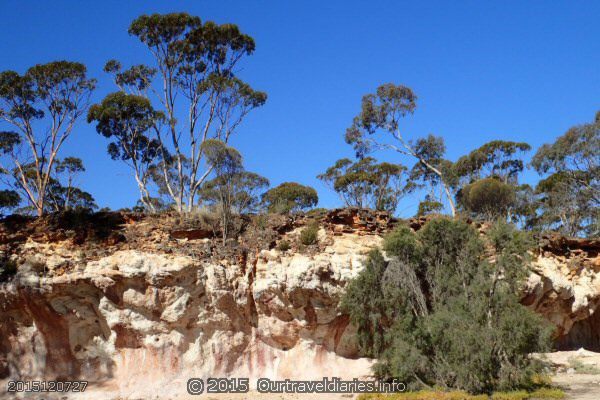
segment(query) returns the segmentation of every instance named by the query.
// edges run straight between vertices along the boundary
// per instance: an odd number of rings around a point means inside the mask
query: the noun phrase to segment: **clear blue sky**
[[[592,120],[600,105],[600,1],[264,1],[16,1],[1,1],[0,7],[2,39],[0,43],[0,70],[12,69],[21,72],[33,64],[63,59],[85,62],[91,75],[99,79],[99,88],[94,95],[95,102],[115,88],[101,69],[107,59],[116,58],[126,65],[149,61],[148,54],[138,40],[126,34],[130,21],[141,14],[185,11],[207,20],[236,23],[256,40],[258,50],[245,61],[240,75],[254,87],[268,92],[268,104],[251,114],[232,143],[244,154],[246,167],[269,178],[274,185],[289,179],[317,187],[324,207],[338,206],[337,198],[314,177],[339,158],[352,155],[352,149],[344,143],[343,133],[359,109],[361,96],[385,82],[402,83],[412,88],[420,98],[415,115],[405,122],[406,135],[416,137],[432,133],[445,137],[451,160],[494,138],[525,141],[536,147],[555,138],[572,125]],[[80,184],[95,196],[100,206],[116,208],[133,205],[138,193],[127,168],[106,155],[106,140],[82,120],[61,154],[81,156],[88,168]],[[404,217],[412,213],[418,200],[409,197],[398,209]],[[380,155],[382,159],[398,160],[394,154]],[[533,181],[537,177],[529,171],[524,179]]]

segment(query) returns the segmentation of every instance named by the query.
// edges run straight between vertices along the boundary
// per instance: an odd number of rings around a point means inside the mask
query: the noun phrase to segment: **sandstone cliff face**
[[[184,234],[166,241],[164,230],[151,228],[144,244],[123,245],[121,240],[114,240],[99,251],[82,248],[66,235],[50,240],[37,240],[35,235],[24,238],[18,249],[11,248],[20,265],[18,274],[0,289],[0,379],[67,379],[76,377],[102,383],[102,388],[114,397],[145,398],[161,393],[176,396],[185,392],[185,382],[190,377],[257,377],[319,379],[325,376],[358,377],[370,374],[371,360],[359,358],[353,327],[337,307],[346,283],[361,270],[366,253],[382,243],[381,233],[391,226],[393,220],[343,214],[331,214],[323,220],[318,248],[280,251],[274,247],[222,259],[199,256],[197,250],[209,246],[209,239],[186,240]],[[551,243],[541,248],[522,301],[544,315],[559,327],[558,346],[562,348],[586,346],[591,349],[600,350],[600,319],[595,311],[600,301],[598,244],[569,243],[566,248]],[[295,242],[301,228],[292,224],[277,239]],[[139,232],[141,223],[136,221],[133,225]]]
[[[370,360],[358,358],[353,326],[336,309],[345,283],[360,271],[365,253],[380,244],[381,236],[341,233],[330,237],[321,229],[321,241],[328,244],[317,254],[264,250],[252,255],[243,263],[217,262],[186,256],[135,250],[122,250],[91,260],[83,259],[77,249],[72,249],[60,242],[49,244],[28,240],[23,246],[22,257],[27,257],[14,280],[0,291],[0,374],[11,379],[27,378],[64,379],[77,377],[103,383],[114,395],[130,398],[146,398],[158,393],[185,394],[185,382],[190,377],[256,377],[320,379],[324,376],[359,377],[370,373]],[[292,239],[299,233],[297,228],[285,236]],[[65,265],[71,266],[67,272],[62,271]]]
[[[569,239],[558,236],[547,236],[542,238],[539,251],[535,258],[522,303],[533,308],[557,327],[556,348],[560,350],[575,350],[583,347],[589,350],[600,351],[600,240],[576,239]]]

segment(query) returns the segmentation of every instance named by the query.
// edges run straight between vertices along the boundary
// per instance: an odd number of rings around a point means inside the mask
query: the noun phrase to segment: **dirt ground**
[[[559,386],[565,391],[567,400],[600,400],[600,354],[582,349],[576,351],[564,351],[545,354],[545,356],[552,364],[557,371],[553,378],[553,382]],[[327,399],[336,400],[345,400],[356,399],[358,395],[336,395],[330,394],[326,395],[308,394],[303,395],[299,394],[263,394],[252,392],[251,393],[236,395],[212,395],[204,397],[205,399],[218,400],[323,400]],[[574,368],[574,366],[579,366],[579,368]]]
[[[550,353],[544,355],[551,363],[556,372],[552,381],[565,391],[567,400],[600,400],[600,354],[581,349],[577,351],[566,351]],[[188,399],[211,400],[347,400],[356,399],[359,395],[339,394],[266,394],[253,391],[243,394],[224,394],[218,395],[205,393],[198,396],[183,394],[171,395],[163,393],[158,393],[152,399],[161,400],[166,399],[173,400]],[[119,396],[115,396],[111,387],[93,386],[85,393],[69,396],[43,397],[44,400],[62,400],[66,398],[82,400],[94,399],[121,400]],[[16,396],[6,393],[0,393],[0,399],[42,399],[32,394],[26,395],[22,393]],[[135,400],[148,400],[135,398]],[[180,383],[185,386],[185,381]]]
[[[546,354],[546,358],[554,364],[557,369],[557,373],[553,378],[553,382],[563,388],[567,395],[567,399],[574,400],[600,400],[600,354],[581,349],[577,351],[564,351]],[[574,368],[577,364],[585,366],[582,368]]]

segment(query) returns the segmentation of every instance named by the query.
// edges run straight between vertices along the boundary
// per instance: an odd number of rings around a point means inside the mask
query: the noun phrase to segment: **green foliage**
[[[435,200],[436,187],[441,187],[441,191],[448,201],[453,216],[455,212],[454,201],[450,189],[453,184],[452,163],[444,159],[445,145],[442,138],[429,135],[425,138],[420,138],[414,143],[404,138],[399,126],[400,120],[409,114],[413,113],[416,107],[416,96],[411,89],[405,86],[388,83],[378,87],[375,94],[363,95],[360,113],[354,118],[351,127],[346,130],[345,141],[354,147],[357,157],[361,158],[374,150],[381,149],[389,149],[401,154],[416,158],[417,162],[411,171],[411,184],[408,188],[418,188],[417,181],[421,181],[421,186],[426,185],[430,187],[430,197]],[[377,133],[388,134],[395,142],[375,139]]]
[[[425,188],[429,188],[428,197],[430,199],[440,198],[435,193],[442,184],[448,187],[454,187],[456,185],[452,162],[448,161],[444,157],[446,150],[444,139],[430,134],[424,138],[419,138],[414,145],[414,154],[419,160],[411,169],[409,178],[412,185],[410,188],[414,191],[416,189]]]
[[[260,206],[260,193],[269,186],[269,180],[255,173],[244,171],[240,171],[230,175],[226,180],[223,176],[215,178],[205,183],[200,191],[199,195],[202,200],[209,204],[213,204],[218,203],[221,195],[221,191],[225,190],[233,211],[238,214],[257,212]]]
[[[396,130],[400,119],[414,112],[417,98],[413,91],[406,86],[387,83],[378,87],[375,94],[368,94],[362,97],[361,111],[354,119],[352,126],[347,129],[345,138],[347,143],[353,145],[357,153],[357,156],[362,157],[373,149],[375,145],[368,137],[381,129],[392,131]]]
[[[21,199],[17,191],[11,190],[0,190],[0,209],[3,213],[8,210],[18,207],[21,201]]]
[[[117,92],[107,95],[101,102],[90,107],[87,118],[89,122],[96,122],[96,131],[112,141],[108,144],[108,152],[113,160],[123,160],[133,171],[140,194],[140,201],[145,208],[151,210],[155,209],[152,203],[148,187],[148,183],[151,176],[153,163],[161,156],[165,162],[168,156],[159,139],[152,136],[165,116],[162,113],[155,111],[148,99],[142,96],[135,95],[122,92]]]
[[[384,162],[377,164],[375,159],[366,157],[354,162],[346,158],[338,160],[333,166],[327,169],[325,173],[318,175],[317,178],[325,182],[340,195],[346,206],[383,210],[394,212],[401,197],[404,188],[402,184],[403,172],[407,169],[403,166]]]
[[[417,216],[423,216],[431,214],[440,213],[442,212],[443,208],[443,204],[437,201],[427,200],[428,199],[425,200],[420,202],[418,207]]]
[[[159,195],[169,198],[179,212],[191,211],[199,197],[198,193],[211,174],[213,162],[206,151],[210,147],[204,143],[211,140],[227,143],[248,113],[266,102],[267,96],[264,92],[257,91],[236,76],[236,66],[244,57],[253,53],[255,48],[254,40],[233,24],[217,24],[210,21],[202,22],[200,18],[185,13],[142,15],[134,20],[129,27],[129,34],[138,38],[148,49],[154,60],[153,65],[134,65],[125,70],[117,59],[108,61],[103,69],[112,75],[123,96],[128,92],[128,98],[139,111],[139,118],[133,120],[141,124],[139,134],[134,138],[144,147],[137,153],[157,161],[137,174],[143,203],[149,203],[151,197],[146,188],[146,181],[149,174],[158,188]],[[155,112],[149,100],[151,92],[159,95],[157,105],[162,112]],[[127,114],[127,104],[123,102],[114,106],[114,111],[119,114]],[[152,126],[153,140],[144,127],[145,122]],[[121,153],[114,151],[116,157]],[[140,146],[132,145],[135,150]],[[180,119],[181,114],[187,118]]]
[[[311,223],[304,228],[300,233],[300,241],[303,245],[307,246],[312,245],[317,243],[318,239],[318,235],[319,227],[317,223]]]
[[[487,220],[493,220],[500,217],[506,217],[508,213],[516,204],[516,195],[514,185],[507,184],[496,178],[485,178],[466,185],[458,192],[457,197],[458,203],[471,214],[477,217]]]
[[[13,127],[16,131],[5,131],[0,133],[0,154],[16,167],[11,170],[3,163],[2,173],[8,176],[9,184],[18,190],[28,205],[40,215],[44,213],[48,191],[54,169],[54,164],[61,148],[72,132],[76,122],[86,111],[90,96],[96,85],[96,80],[87,78],[87,68],[81,63],[63,61],[56,61],[37,65],[30,68],[22,75],[14,71],[5,71],[0,73],[0,119]]]
[[[48,202],[54,211],[62,211],[72,209],[83,209],[92,210],[98,208],[92,195],[76,186],[76,177],[81,173],[86,171],[82,160],[76,157],[67,157],[62,160],[58,159],[55,162],[54,175],[50,180],[48,187]]]
[[[541,229],[555,229],[572,236],[581,235],[596,236],[600,234],[600,178],[600,121],[597,114],[594,122],[573,127],[551,144],[546,144],[539,148],[531,163],[538,173],[547,177],[540,181],[536,187],[538,213],[531,219],[531,223]]]
[[[524,164],[520,156],[523,152],[530,151],[531,147],[528,143],[497,140],[494,140],[483,145],[477,149],[462,157],[454,165],[456,175],[461,178],[467,178],[469,183],[485,178],[496,177],[505,183],[509,183],[516,184],[518,175],[524,168]]]
[[[207,182],[201,194],[208,203],[213,205],[219,211],[221,219],[221,226],[223,243],[225,244],[232,220],[233,205],[244,199],[244,189],[242,186],[245,182],[243,170],[241,154],[235,149],[216,139],[211,139],[206,141],[202,145],[202,149],[206,156],[207,161],[211,167],[214,175],[214,179]]]
[[[359,274],[357,278],[350,282],[345,294],[341,301],[340,306],[343,311],[349,314],[351,321],[358,326],[358,341],[364,357],[377,357],[382,354],[385,347],[389,344],[385,336],[396,316],[396,309],[390,298],[382,295],[383,280],[387,265],[380,251],[372,251],[366,260],[363,271]]]
[[[291,249],[291,243],[288,241],[284,239],[277,244],[277,250],[283,252],[287,251]]]
[[[294,182],[285,182],[266,192],[262,197],[263,202],[265,203],[269,212],[278,213],[285,213],[296,212],[314,207],[318,202],[318,196],[316,190],[311,187],[302,185]]]
[[[363,394],[358,396],[358,400],[489,400],[488,395],[474,395],[461,391],[422,390],[420,391],[416,391],[388,394]]]
[[[488,233],[487,243],[495,248],[495,262],[490,262],[486,254],[484,241],[472,227],[461,221],[439,218],[431,220],[416,234],[403,225],[385,239],[384,248],[390,258],[387,262],[377,250],[369,254],[364,270],[351,282],[341,304],[342,310],[348,313],[352,322],[357,325],[359,346],[365,355],[379,358],[374,370],[379,377],[393,377],[408,383],[411,388],[437,385],[477,393],[533,387],[535,374],[540,371],[541,364],[529,358],[527,354],[546,350],[551,333],[540,317],[520,304],[520,285],[527,274],[527,253],[530,243],[527,237],[507,224],[499,223]]]
[[[90,107],[87,118],[89,122],[97,122],[96,131],[112,141],[108,146],[108,152],[112,159],[116,160],[120,159],[135,164],[145,163],[149,165],[159,154],[160,144],[158,140],[150,138],[148,134],[164,118],[163,114],[154,110],[148,99],[141,96],[124,94],[124,92],[117,92],[107,95],[101,102]]]

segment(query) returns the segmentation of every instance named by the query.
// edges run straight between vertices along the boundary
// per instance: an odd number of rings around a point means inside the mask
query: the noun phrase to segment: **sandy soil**
[[[546,354],[547,359],[552,362],[556,368],[558,372],[553,378],[553,382],[563,388],[567,395],[567,399],[574,400],[600,400],[600,354],[581,349],[577,351],[565,351]],[[585,374],[577,372],[572,366],[573,360],[577,360],[581,363],[598,369],[599,373],[591,374]]]

